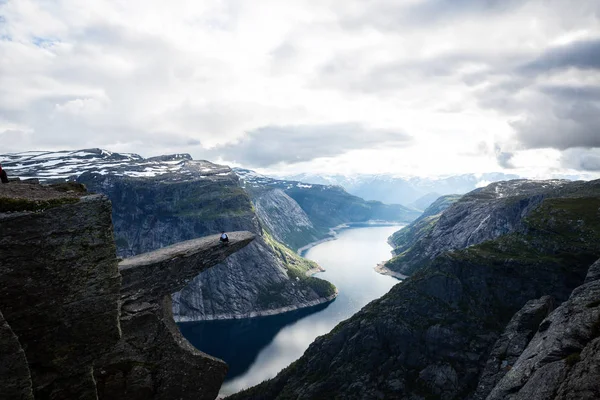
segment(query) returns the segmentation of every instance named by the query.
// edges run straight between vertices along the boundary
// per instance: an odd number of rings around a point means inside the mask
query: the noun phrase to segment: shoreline
[[[374,268],[375,271],[380,274],[390,276],[399,280],[402,281],[408,278],[409,276],[393,271],[386,267],[385,266],[385,261],[376,265]]]
[[[297,254],[303,257],[306,252],[313,247],[323,243],[337,239],[337,230],[346,229],[350,227],[348,224],[341,224],[337,226],[329,229],[328,236],[324,238],[314,242],[312,242],[302,247],[297,250]]]
[[[309,301],[304,303],[282,307],[274,309],[256,311],[240,314],[229,314],[211,315],[201,319],[195,319],[187,317],[174,317],[176,323],[183,323],[213,321],[236,320],[277,315],[301,309],[310,308],[333,301],[338,296],[339,292],[337,287],[335,293],[330,296]],[[296,253],[303,257],[306,252],[311,248],[323,243],[337,239],[338,231],[349,229],[370,226],[406,226],[406,224],[397,222],[371,220],[371,221],[352,223],[345,223],[329,229],[330,236],[308,244],[298,249]],[[375,271],[383,275],[387,275],[395,278],[401,280],[408,278],[408,276],[392,271],[384,267],[385,261],[378,264],[374,267]],[[320,272],[325,272],[326,269],[319,265],[305,272],[305,276],[312,276]]]
[[[310,277],[320,272],[324,272],[327,270],[321,266],[317,264],[317,267],[310,269],[309,270],[305,272],[305,276]]]
[[[301,309],[314,307],[323,304],[331,302],[338,296],[339,293],[336,287],[336,292],[330,296],[309,301],[304,303],[266,310],[254,311],[242,314],[229,314],[211,315],[201,319],[194,319],[187,317],[174,317],[176,323],[183,323],[196,322],[234,320],[246,319],[276,315]]]
[[[402,226],[398,229],[401,229],[409,224],[408,223],[400,222],[389,221],[379,220],[371,220],[363,222],[350,222],[341,224],[329,229],[329,236],[314,242],[312,242],[298,249],[296,253],[303,257],[304,257],[304,254],[310,249],[315,246],[329,241],[336,240],[338,235],[338,231],[348,229],[366,227],[389,226]]]

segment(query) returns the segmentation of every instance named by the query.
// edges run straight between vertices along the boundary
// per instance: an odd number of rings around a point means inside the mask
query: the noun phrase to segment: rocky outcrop
[[[405,238],[401,230],[396,239],[395,257],[386,263],[386,267],[393,271],[409,275],[445,252],[475,245],[521,229],[523,220],[529,213],[537,208],[547,196],[561,196],[561,189],[569,185],[569,181],[544,181],[514,180],[503,182],[497,182],[466,194],[456,201],[439,216],[421,221],[424,226],[417,231],[424,234],[418,235],[416,241],[411,240],[411,235]]]
[[[440,197],[435,201],[414,221],[405,227],[395,233],[388,238],[388,242],[393,248],[392,254],[399,255],[409,249],[431,232],[433,228],[437,223],[442,213],[453,204],[460,199],[461,195],[449,195]]]
[[[318,398],[371,399],[399,398],[414,399],[467,399],[474,395],[481,374],[495,344],[502,345],[498,340],[513,316],[531,300],[549,295],[559,303],[568,299],[573,289],[582,284],[590,265],[600,257],[600,181],[585,183],[560,184],[553,197],[545,197],[522,221],[522,229],[464,249],[443,253],[380,299],[372,302],[348,320],[341,323],[330,333],[317,339],[302,357],[271,380],[233,396],[232,399]],[[534,330],[538,311],[524,309],[520,317],[515,317],[516,330],[522,338],[514,337],[515,343],[522,343]],[[533,204],[518,194],[513,200],[518,204]],[[538,196],[533,190],[522,195]],[[538,186],[554,184],[542,181]],[[522,361],[522,355],[513,369]]]
[[[478,384],[477,390],[473,398],[475,400],[485,400],[487,396],[494,387],[513,366],[518,358],[524,351],[533,336],[537,331],[540,324],[554,308],[554,301],[549,295],[542,298],[528,301],[523,308],[514,315],[501,336],[495,344],[491,352]]]
[[[0,282],[0,309],[24,348],[31,373],[35,398],[96,398],[96,392],[92,374],[93,362],[119,340],[120,334],[118,319],[120,280],[112,232],[110,202],[104,196],[94,195],[75,199],[75,203],[60,205],[61,193],[53,197],[57,201],[52,208],[39,197],[36,189],[31,197],[12,199],[16,202],[31,205],[31,211],[0,214]],[[11,198],[7,192],[17,190],[10,185],[2,185],[0,197]],[[33,211],[38,206],[44,208]]]
[[[288,245],[293,249],[297,249],[309,243],[317,241],[322,238],[323,234],[314,227],[309,217],[300,206],[281,189],[275,189],[266,191],[257,192],[252,200],[256,210],[257,215],[264,226],[273,236],[277,240]]]
[[[198,351],[183,338],[174,322],[170,294],[179,291],[195,276],[212,266],[220,263],[229,255],[246,246],[255,238],[250,232],[234,232],[229,235],[230,241],[228,245],[219,244],[219,235],[188,241],[123,260],[118,267],[123,279],[121,294],[122,307],[120,320],[122,332],[122,338],[109,353],[95,361],[95,378],[98,388],[98,398],[106,399],[215,399],[228,368],[224,362]]]
[[[12,184],[0,186],[0,310],[0,380],[3,384],[0,394],[2,398],[33,398],[46,399],[214,399],[227,371],[226,363],[195,350],[181,335],[171,313],[170,294],[180,289],[196,275],[247,245],[255,236],[249,232],[231,232],[229,245],[222,245],[215,236],[190,241],[121,261],[116,258],[111,219],[111,205],[106,197],[31,185]]]
[[[312,268],[315,264],[301,258],[280,244],[271,246],[267,237],[257,237],[257,244],[241,251],[236,257],[205,272],[194,279],[183,289],[173,296],[173,307],[176,321],[181,322],[200,320],[231,319],[248,318],[273,314],[324,303],[334,299],[335,289],[330,283],[316,278],[306,276],[305,272]],[[321,290],[323,285],[325,290]]]
[[[564,302],[541,323],[535,335],[513,366],[493,389],[487,398],[489,400],[515,400],[519,399],[536,400],[564,400],[568,399],[589,400],[600,398],[600,282],[599,278],[600,260],[591,267],[585,283],[573,291],[568,301]]]
[[[32,386],[31,377],[25,354],[17,338],[4,318],[0,311],[0,385],[2,398],[9,399],[21,399],[26,400],[33,399]]]

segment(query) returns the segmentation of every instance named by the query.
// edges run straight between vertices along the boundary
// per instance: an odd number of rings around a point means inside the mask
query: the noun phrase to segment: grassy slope
[[[320,297],[328,297],[336,293],[336,289],[334,285],[325,280],[305,275],[310,270],[318,268],[318,266],[315,262],[305,259],[283,244],[277,241],[267,232],[263,230],[263,237],[266,243],[272,248],[274,253],[282,262],[287,271],[288,277],[296,284],[313,290]],[[259,294],[259,302],[264,305],[273,304],[277,304],[278,300],[278,292],[282,289],[274,285],[268,292]]]

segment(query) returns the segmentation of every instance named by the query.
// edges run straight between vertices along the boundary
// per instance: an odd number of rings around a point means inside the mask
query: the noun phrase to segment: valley
[[[196,265],[203,272],[186,276],[163,291],[172,295],[145,305],[135,290],[145,279],[157,286],[150,275],[130,278],[121,289],[114,273],[101,277],[112,285],[111,316],[122,306],[115,297],[120,289],[131,304],[119,315],[126,329],[125,337],[113,326],[114,336],[95,358],[77,361],[100,368],[87,374],[81,390],[90,390],[100,381],[102,396],[122,395],[111,379],[120,380],[134,369],[144,376],[155,376],[159,363],[172,363],[172,354],[160,353],[160,343],[187,343],[176,329],[152,343],[151,358],[139,364],[137,350],[119,343],[145,341],[150,328],[177,321],[186,337],[200,349],[231,361],[231,374],[221,391],[235,399],[320,398],[377,399],[381,398],[436,399],[596,399],[600,394],[597,385],[599,300],[597,262],[600,257],[600,181],[514,180],[491,183],[466,194],[444,195],[425,207],[431,197],[419,202],[425,210],[361,199],[336,186],[277,179],[176,154],[150,158],[90,149],[70,152],[30,152],[0,156],[4,167],[23,182],[10,182],[24,196],[27,187],[38,188],[36,182],[57,183],[52,190],[61,191],[60,202],[2,198],[2,223],[43,216],[78,218],[71,210],[85,209],[88,196],[101,210],[105,257],[114,249],[125,264],[136,256],[217,232],[245,231],[243,245],[211,261],[209,269]],[[53,391],[55,382],[34,369],[37,391]],[[394,255],[381,269],[408,278],[402,283],[373,271],[374,266],[389,258],[390,249]],[[227,369],[222,361],[186,361],[199,370],[214,362],[222,380]],[[175,388],[170,381],[139,386],[153,393]],[[8,309],[2,326],[18,352],[8,326],[14,322],[13,309]],[[330,240],[332,228],[346,225],[355,227],[338,231],[337,240]],[[72,194],[84,186],[99,195]],[[379,223],[408,224],[402,231]],[[70,365],[61,365],[60,373],[75,374]],[[67,238],[70,227],[60,224],[60,235]],[[215,394],[218,387],[199,380]],[[194,395],[179,388],[182,399]],[[153,314],[151,326],[141,323]],[[65,273],[56,262],[57,277]],[[15,260],[26,256],[16,249]],[[84,252],[88,245],[84,242],[77,251]]]
[[[385,239],[399,226],[376,226],[345,229],[340,232],[335,240],[319,244],[306,252],[305,257],[324,267],[325,271],[315,275],[334,284],[340,292],[334,302],[309,310],[250,320],[220,321],[207,321],[180,324],[180,328],[184,336],[200,350],[223,359],[230,365],[230,371],[221,390],[221,395],[229,395],[273,377],[282,369],[300,357],[316,337],[327,333],[340,322],[350,317],[369,302],[378,298],[399,282],[393,278],[377,274],[372,268],[378,263],[389,258],[391,250]]]

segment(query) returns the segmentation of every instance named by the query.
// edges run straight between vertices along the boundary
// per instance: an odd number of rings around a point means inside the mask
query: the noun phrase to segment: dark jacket
[[[4,170],[0,168],[0,179],[2,183],[7,183],[9,182],[7,174]]]

